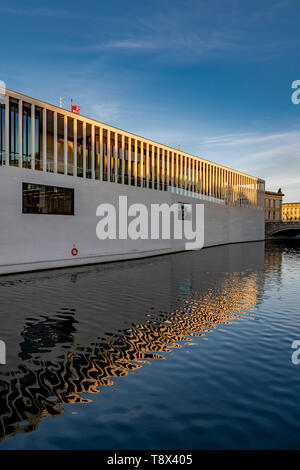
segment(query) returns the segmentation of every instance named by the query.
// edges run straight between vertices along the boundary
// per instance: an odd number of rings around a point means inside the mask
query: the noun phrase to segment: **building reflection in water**
[[[184,347],[184,343],[191,343],[194,337],[206,337],[220,325],[228,325],[249,316],[253,318],[263,284],[263,270],[262,265],[256,269],[236,269],[234,265],[228,274],[220,276],[216,284],[209,284],[203,290],[203,279],[198,285],[195,281],[196,274],[192,268],[190,277],[184,272],[175,276],[170,287],[171,295],[176,297],[176,307],[171,311],[148,313],[126,328],[102,335],[95,341],[77,343],[76,332],[81,328],[76,309],[61,309],[54,315],[43,315],[37,322],[31,317],[26,319],[25,326],[22,330],[18,356],[22,362],[13,369],[5,369],[0,375],[0,435],[2,439],[20,432],[28,432],[36,430],[42,417],[61,415],[64,411],[62,405],[88,402],[92,400],[92,395],[100,392],[102,387],[113,386],[115,377],[121,377],[133,373],[154,360],[164,358],[176,348]],[[272,263],[279,268],[281,258],[267,257],[267,265]],[[47,353],[57,350],[55,358],[48,358]],[[182,254],[180,265],[188,254]],[[207,277],[204,267],[201,272]],[[75,279],[85,275],[84,271]],[[74,273],[70,280],[74,284]],[[201,283],[201,293],[198,288]]]

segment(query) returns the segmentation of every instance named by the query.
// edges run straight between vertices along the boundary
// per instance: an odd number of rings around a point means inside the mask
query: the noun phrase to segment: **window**
[[[10,165],[13,166],[18,166],[18,162],[19,158],[18,155],[19,151],[18,138],[18,132],[19,120],[18,105],[15,103],[10,103],[10,120],[9,124],[10,142]]]
[[[22,152],[23,154],[23,167],[26,168],[31,168],[31,109],[25,106],[23,108],[23,124],[22,128],[23,136],[22,140],[23,144]]]
[[[181,203],[179,201],[178,206],[178,210],[179,208],[178,215],[178,219],[181,220],[192,220],[192,206],[191,204]]]
[[[47,186],[29,183],[23,183],[23,213],[28,214],[49,214],[70,215],[74,215],[74,189],[70,188],[64,188],[53,186]]]

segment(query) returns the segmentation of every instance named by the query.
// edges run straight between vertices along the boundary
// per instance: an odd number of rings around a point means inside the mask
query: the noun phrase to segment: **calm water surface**
[[[275,244],[253,243],[218,247],[138,261],[0,277],[0,338],[7,344],[7,365],[0,365],[0,449],[207,449],[300,448],[300,366],[292,363],[292,342],[300,339],[300,241],[287,244],[280,242]]]

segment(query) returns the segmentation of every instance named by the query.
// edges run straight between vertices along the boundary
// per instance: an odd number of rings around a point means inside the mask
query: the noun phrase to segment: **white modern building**
[[[184,241],[174,239],[100,240],[96,235],[96,228],[99,217],[95,216],[98,205],[104,203],[118,204],[119,196],[127,196],[128,204],[141,203],[150,208],[151,204],[178,204],[182,207],[194,208],[196,204],[204,204],[204,246],[259,240],[264,239],[264,181],[260,179],[122,130],[13,91],[6,89],[0,109],[0,274],[135,258],[184,250]]]

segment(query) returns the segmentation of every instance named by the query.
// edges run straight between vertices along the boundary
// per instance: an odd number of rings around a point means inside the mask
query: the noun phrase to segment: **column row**
[[[177,192],[183,195],[193,196],[217,202],[241,206],[262,204],[262,183],[257,179],[183,153],[179,150],[165,148],[153,142],[95,123],[89,122],[77,116],[72,116],[53,110],[12,98],[7,95],[4,103],[0,109],[0,164],[10,165],[85,178],[119,183],[153,189]]]

